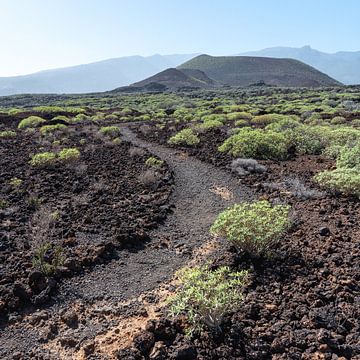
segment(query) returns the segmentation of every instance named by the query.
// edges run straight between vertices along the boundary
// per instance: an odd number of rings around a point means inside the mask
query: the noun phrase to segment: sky
[[[360,51],[360,0],[354,0],[0,0],[0,76],[10,76],[30,73],[41,70],[74,65],[122,56],[185,53],[205,53],[213,55],[230,55],[275,46],[300,47],[306,45],[325,52],[348,51]]]

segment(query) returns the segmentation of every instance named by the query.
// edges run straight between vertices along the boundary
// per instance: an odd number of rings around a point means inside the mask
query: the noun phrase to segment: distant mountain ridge
[[[159,55],[157,54],[149,57],[133,56],[117,58],[81,65],[51,70],[43,71],[27,75],[11,77],[0,77],[0,95],[7,95],[25,93],[75,93],[98,92],[110,90],[120,86],[127,85],[155,74],[167,68],[175,67],[197,55],[198,54],[187,54]]]
[[[156,89],[156,85],[160,89],[170,89],[193,88],[207,88],[216,86],[217,82],[207,76],[203,71],[194,69],[185,69],[181,70],[173,68],[169,68],[155,75],[136,83],[132,84],[131,87],[148,89],[151,88]]]
[[[177,67],[177,69],[183,71],[187,69],[195,69],[200,70],[206,74],[209,78],[221,83],[232,86],[247,86],[259,83],[263,83],[267,85],[282,86],[312,87],[323,86],[335,86],[341,84],[327,75],[306,64],[294,59],[281,59],[265,57],[237,56],[220,56],[216,57],[207,55],[200,55]]]
[[[289,58],[296,59],[314,67],[319,70],[327,74],[337,80],[347,85],[360,84],[360,51],[351,52],[349,51],[341,51],[332,54],[318,51],[307,45],[301,48],[283,47],[276,47],[268,48],[258,51],[247,52],[239,54],[245,56],[253,56],[283,58]]]

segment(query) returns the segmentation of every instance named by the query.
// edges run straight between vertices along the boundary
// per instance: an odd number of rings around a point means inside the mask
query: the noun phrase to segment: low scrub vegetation
[[[80,156],[80,151],[76,148],[66,148],[62,150],[61,150],[58,155],[59,160],[64,163],[70,163],[74,162],[78,160]]]
[[[268,254],[274,245],[289,227],[289,211],[290,207],[285,205],[271,205],[267,200],[250,203],[245,203],[237,204],[220,213],[210,230],[214,234],[224,237],[230,241],[237,249],[245,252],[253,256],[259,256]]]
[[[156,158],[156,157],[151,156],[146,160],[145,164],[150,167],[159,168],[163,166],[164,162],[164,161],[161,160]]]
[[[235,157],[255,158],[256,159],[277,159],[281,160],[287,158],[288,148],[285,136],[281,134],[272,131],[256,130],[247,127],[241,129],[235,134],[229,137],[219,148],[219,152],[226,152]]]
[[[30,116],[20,121],[19,125],[18,123],[18,128],[21,129],[38,127],[46,121],[44,119],[38,116]]]
[[[188,128],[182,130],[168,140],[168,143],[172,145],[179,145],[194,146],[200,143],[200,140],[198,136],[194,133],[192,129]]]
[[[185,314],[189,325],[188,333],[199,331],[204,328],[220,330],[223,321],[224,315],[240,308],[243,298],[242,289],[247,282],[247,271],[236,272],[232,272],[229,267],[221,267],[213,271],[209,270],[206,266],[191,268],[184,268],[177,273],[177,278],[181,285],[176,295],[171,298],[169,302],[171,315],[176,316]]]
[[[105,127],[101,127],[99,131],[100,131],[101,134],[112,137],[117,137],[120,133],[120,128],[116,126],[107,126]]]
[[[1,131],[0,134],[0,138],[5,138],[3,139],[12,138],[16,137],[16,133],[15,131],[7,130],[5,131]]]
[[[56,154],[52,152],[41,152],[43,153],[39,153],[32,156],[30,161],[30,165],[34,167],[46,167],[54,165],[56,162]]]

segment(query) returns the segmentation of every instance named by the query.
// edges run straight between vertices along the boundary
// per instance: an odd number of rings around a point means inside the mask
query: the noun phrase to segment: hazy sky
[[[227,55],[274,46],[290,46],[297,47],[305,45],[327,52],[335,52],[341,50],[360,51],[360,0],[0,0],[0,76],[23,74],[45,69],[80,64],[110,58],[137,54],[141,55],[181,53],[206,53],[216,55]]]

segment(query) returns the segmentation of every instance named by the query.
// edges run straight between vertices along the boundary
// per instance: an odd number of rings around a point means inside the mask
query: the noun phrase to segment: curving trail
[[[28,326],[29,320],[17,322],[0,331],[0,343],[5,344],[0,347],[0,359],[12,359],[16,351],[31,357],[31,349],[35,349],[37,355],[46,345],[39,344],[49,324],[57,324],[62,314],[68,309],[75,308],[78,313],[93,317],[75,328],[63,328],[59,326],[57,337],[63,338],[67,336],[76,340],[78,349],[98,334],[108,331],[116,323],[116,319],[103,321],[98,317],[103,315],[101,311],[105,305],[111,313],[116,309],[121,312],[121,303],[138,297],[143,293],[154,289],[171,278],[175,270],[189,262],[195,250],[209,240],[209,228],[219,212],[233,203],[250,199],[252,195],[251,190],[243,185],[229,173],[194,158],[188,157],[176,150],[139,139],[126,125],[122,124],[123,140],[131,142],[135,146],[146,148],[156,156],[166,161],[174,174],[175,186],[170,200],[174,205],[174,211],[168,217],[164,224],[150,232],[151,241],[142,248],[132,252],[125,250],[120,251],[117,259],[108,264],[97,266],[90,271],[63,281],[52,305],[44,309],[48,318],[45,322]],[[58,347],[53,347],[47,358],[71,359],[76,357],[61,354]],[[89,306],[91,311],[83,310]],[[136,310],[136,303],[132,311]]]

